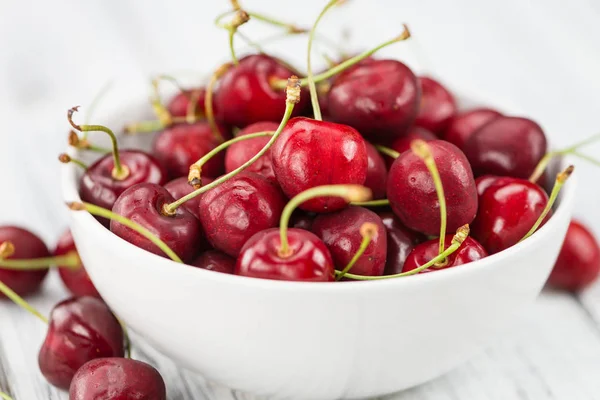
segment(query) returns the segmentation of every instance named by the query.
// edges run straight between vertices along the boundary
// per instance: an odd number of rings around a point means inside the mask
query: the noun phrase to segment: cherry
[[[229,256],[219,251],[215,250],[210,250],[203,253],[194,260],[190,265],[200,268],[223,273],[233,274],[236,262],[236,260]]]
[[[470,136],[464,146],[464,151],[471,164],[475,176],[487,174],[520,178],[527,178],[531,175],[546,152],[547,148],[546,138],[540,126],[531,120],[524,118],[499,116],[485,124]]]
[[[373,195],[373,199],[382,199],[386,197],[387,177],[387,169],[384,159],[375,147],[366,141],[367,161],[367,172],[365,182],[365,186],[372,190]]]
[[[0,251],[0,263],[5,260],[30,259],[43,257],[47,257],[51,254],[43,241],[37,236],[31,232],[22,228],[14,226],[4,226],[0,228],[0,245],[10,241],[12,250],[3,255],[4,251]],[[48,272],[48,268],[32,270],[21,270],[5,269],[0,264],[0,280],[10,287],[17,293],[23,296],[36,292],[40,287]]]
[[[167,400],[165,383],[159,372],[153,367],[143,362],[125,358],[109,357],[111,358],[99,358],[88,362],[81,367],[74,376],[69,389],[69,400],[99,400],[103,399],[118,400]]]
[[[338,212],[320,215],[316,217],[312,225],[312,230],[325,244],[330,252],[336,267],[341,270],[350,263],[354,256],[360,250],[364,234],[361,230],[364,224],[369,224],[367,228],[372,230],[366,234],[370,236],[366,247],[361,255],[354,263],[350,270],[353,274],[375,276],[382,275],[386,264],[387,244],[386,229],[380,217],[375,213],[365,208],[352,206]]]
[[[418,113],[415,122],[416,125],[424,128],[432,132],[439,134],[445,129],[451,119],[457,111],[457,106],[454,98],[450,92],[442,85],[437,81],[429,77],[419,77],[419,82],[421,89],[421,100]]]
[[[458,266],[482,259],[488,255],[484,247],[471,237],[467,237],[463,243],[459,246],[457,250],[450,255],[446,257],[446,261],[423,270],[418,273],[425,273]],[[438,239],[427,241],[416,246],[408,256],[404,264],[403,272],[407,272],[413,270],[426,263],[437,256],[439,251],[438,244]],[[446,235],[446,249],[452,241],[452,235]]]
[[[429,142],[433,140],[437,140],[438,138],[436,135],[424,128],[416,126],[412,126],[409,130],[404,136],[398,138],[392,142],[391,149],[401,154],[405,152],[410,150],[411,144],[413,140],[420,139]],[[389,169],[395,159],[395,158],[388,156],[387,155],[386,160]]]
[[[310,231],[315,218],[318,214],[313,213],[305,212],[297,208],[294,212],[290,220],[291,227]]]
[[[263,176],[252,172],[242,172],[221,184],[204,193],[199,203],[199,216],[207,238],[213,247],[233,257],[237,257],[244,243],[254,234],[268,228],[276,227],[285,203],[285,198],[279,188]]]
[[[394,275],[402,272],[405,261],[415,245],[423,241],[423,236],[406,228],[392,212],[388,211],[384,211],[379,213],[382,222],[386,229],[387,237],[387,254],[384,275]]]
[[[475,217],[478,202],[474,179],[467,159],[460,149],[448,142],[437,140],[427,143],[417,140],[412,142],[419,145],[414,147],[418,154],[413,151],[401,154],[393,164],[389,172],[387,192],[391,207],[402,223],[410,229],[429,235],[439,234],[441,226],[446,224],[443,218],[447,218],[447,223],[445,232],[453,231],[462,225],[470,223]],[[427,170],[433,167],[437,169],[437,179]],[[440,190],[445,198],[444,211],[440,200]]]
[[[279,139],[272,147],[271,156],[276,177],[284,192],[288,197],[292,197],[309,188],[329,184],[363,184],[366,178],[368,161],[365,141],[355,129],[344,125],[298,117],[290,120],[283,130]],[[302,210],[318,212],[329,212],[339,210],[345,207],[347,203],[343,199],[337,198],[317,198],[301,205]]]
[[[58,266],[59,275],[65,286],[74,296],[91,296],[100,298],[101,297],[91,280],[84,267],[80,262],[79,267],[74,269],[59,265]],[[70,230],[68,228],[61,236],[54,251],[55,256],[67,255],[71,252],[77,252],[75,244]]]
[[[194,187],[189,184],[187,177],[181,177],[173,180],[167,183],[164,187],[171,195],[175,199],[182,197],[191,193],[194,191]],[[199,208],[200,200],[202,197],[201,195],[191,199],[183,204],[182,206],[188,211],[199,219]],[[214,180],[211,178],[203,178],[203,184],[209,184]]]
[[[458,147],[464,149],[465,144],[472,134],[475,132],[485,124],[502,115],[497,111],[487,108],[477,108],[456,114],[449,122],[447,127],[442,136],[443,139],[452,143]]]
[[[39,353],[38,361],[41,372],[48,381],[55,386],[64,389],[68,389],[72,379],[78,369],[87,362],[94,359],[104,357],[124,357],[124,334],[120,324],[103,301],[94,297],[86,297],[68,299],[57,304],[51,312],[47,335]]]
[[[584,289],[594,282],[600,273],[600,248],[596,239],[587,227],[577,220],[572,220],[570,224],[564,241],[561,248],[558,258],[548,279],[548,284],[553,287],[570,291],[578,291]]]
[[[225,171],[228,173],[236,169],[248,161],[255,155],[269,142],[270,138],[266,136],[255,138],[232,144],[228,148],[225,155]],[[270,148],[266,153],[245,170],[260,174],[271,180],[276,181],[275,174],[273,170],[271,158]],[[237,134],[238,137],[253,133],[277,130],[278,124],[274,122],[259,122],[247,126]]]
[[[190,101],[195,100],[196,101],[195,114],[200,116],[205,114],[205,105],[204,101],[206,92],[206,88],[200,87],[199,88],[187,89],[179,92],[171,99],[167,106],[168,112],[174,117],[187,117],[190,106]]]
[[[501,179],[504,177],[501,177],[493,175],[484,175],[479,177],[475,179],[475,181],[477,193],[479,197],[480,198],[487,189],[488,188],[499,179]]]

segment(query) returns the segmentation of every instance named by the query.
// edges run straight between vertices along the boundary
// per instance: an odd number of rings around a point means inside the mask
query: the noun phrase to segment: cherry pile
[[[125,134],[154,134],[150,154],[138,149],[119,149],[118,136],[107,126],[76,123],[77,106],[66,112],[71,128],[69,143],[80,151],[105,151],[91,166],[63,153],[59,158],[62,163],[73,163],[82,170],[79,185],[82,202],[69,203],[70,209],[91,212],[103,227],[139,248],[194,268],[254,278],[315,282],[392,279],[455,268],[502,251],[526,239],[551,218],[553,202],[573,169],[572,165],[558,174],[551,189],[543,185],[548,163],[555,156],[574,154],[596,137],[562,150],[548,151],[545,131],[533,120],[487,108],[460,109],[453,94],[434,78],[417,75],[402,61],[378,58],[375,51],[411,37],[406,25],[400,35],[355,57],[342,57],[328,70],[313,76],[310,58],[314,32],[321,18],[338,0],[330,0],[310,31],[295,27],[288,32],[309,34],[306,78],[299,79],[297,70],[280,59],[263,52],[238,58],[232,46],[232,62],[217,67],[207,86],[183,88],[164,106],[158,94],[159,81],[173,78],[157,77],[151,103],[157,120],[132,122],[125,127]],[[157,370],[148,365],[125,357],[128,342],[124,328],[104,303],[86,272],[69,231],[64,232],[52,253],[36,235],[20,227],[0,226],[0,291],[48,324],[48,332],[39,354],[39,369],[51,384],[70,391],[70,399],[166,399],[165,386]],[[580,290],[594,281],[600,272],[600,247],[588,228],[573,220],[548,284],[567,290]],[[56,305],[48,319],[20,298],[38,291],[51,265],[56,266],[67,289],[75,296]],[[237,28],[257,14],[245,12],[235,1],[229,23],[219,22],[234,40]],[[113,147],[109,152],[91,143],[88,133],[99,132],[109,136]]]

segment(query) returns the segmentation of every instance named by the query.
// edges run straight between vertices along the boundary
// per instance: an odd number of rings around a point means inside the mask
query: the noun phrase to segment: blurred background
[[[227,34],[213,25],[216,14],[228,9],[228,0],[154,0],[20,1],[0,0],[0,121],[0,170],[3,176],[0,222],[20,223],[37,230],[51,246],[66,223],[66,212],[61,200],[57,156],[65,147],[68,128],[65,115],[66,109],[76,104],[88,105],[96,93],[110,80],[114,82],[111,91],[103,98],[101,108],[119,100],[119,90],[137,90],[149,92],[149,78],[158,73],[169,73],[179,77],[205,75],[228,58]],[[409,43],[398,43],[382,53],[403,60],[416,69],[430,73],[452,88],[478,97],[494,106],[532,118],[541,124],[555,147],[563,146],[600,131],[600,47],[600,1],[594,0],[514,0],[492,1],[466,0],[350,0],[322,20],[320,32],[349,51],[367,49],[399,33],[403,22],[409,23],[414,36]],[[242,0],[245,8],[309,26],[325,2],[321,0]],[[600,171],[582,162],[577,162],[580,187],[577,213],[600,234],[600,211],[597,206],[599,190],[596,177]],[[306,36],[267,44],[266,48],[305,69]],[[251,21],[240,29],[256,41],[279,31],[256,21]],[[335,55],[335,47],[319,44],[319,52]]]

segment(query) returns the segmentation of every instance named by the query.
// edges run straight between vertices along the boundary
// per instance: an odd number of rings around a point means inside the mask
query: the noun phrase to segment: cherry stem
[[[112,152],[111,150],[98,146],[92,145],[89,140],[84,138],[80,138],[75,131],[71,130],[69,133],[68,140],[69,145],[81,150],[85,150],[92,151],[104,154]]]
[[[101,100],[107,93],[112,86],[113,82],[110,80],[105,83],[94,97],[91,102],[86,114],[85,123],[88,124],[92,117],[94,111],[99,104]],[[82,139],[86,140],[88,136],[88,132],[83,132]]]
[[[432,153],[429,145],[424,140],[416,139],[411,142],[411,149],[413,153],[423,160],[430,173],[435,187],[438,199],[440,212],[440,225],[439,248],[439,253],[443,252],[445,248],[445,239],[447,223],[447,217],[446,202],[443,185]]]
[[[243,11],[250,17],[265,23],[285,29],[289,33],[295,34],[298,33],[304,33],[308,31],[293,24],[288,23],[263,14],[252,12],[245,11],[241,7],[238,3],[232,6],[232,10],[222,13],[215,18],[215,23],[217,26],[225,28],[227,24],[221,23],[222,19],[234,13],[241,11]]]
[[[76,251],[71,251],[66,254],[59,256],[30,259],[5,259],[10,256],[2,254],[0,258],[0,268],[10,270],[25,271],[46,269],[53,265],[71,269],[78,269],[81,265],[81,261]],[[7,243],[12,247],[12,243],[8,242],[4,242],[2,245],[6,245]],[[1,250],[0,253],[4,253]]]
[[[7,394],[3,392],[0,391],[0,398],[2,398],[4,400],[13,400],[13,398]]]
[[[121,165],[118,148],[117,138],[113,131],[102,125],[78,125],[74,123],[72,119],[73,113],[78,111],[79,105],[68,110],[67,115],[68,120],[72,127],[77,130],[83,132],[101,131],[108,134],[112,143],[112,150],[114,162],[114,167],[112,171],[112,177],[116,180],[125,180],[129,175],[129,170],[127,166]]]
[[[222,143],[213,149],[193,164],[190,167],[188,177],[188,183],[198,189],[202,186],[201,172],[203,167],[211,158],[231,145],[243,141],[256,138],[263,137],[273,136],[274,131],[264,131],[245,135],[239,136]]]
[[[144,121],[140,121],[129,124],[124,127],[124,133],[130,135],[141,133],[151,133],[159,131],[167,127],[164,123],[159,120],[148,120]],[[170,121],[172,125],[177,124],[183,123],[187,123],[191,124],[196,122],[202,119],[202,117],[198,115],[190,119],[189,116],[183,117],[172,117]]]
[[[362,237],[362,240],[359,248],[352,258],[348,263],[344,269],[337,275],[336,280],[341,280],[351,269],[355,265],[358,260],[364,253],[371,242],[373,238],[377,233],[377,225],[368,222],[363,224],[360,228],[360,233]]]
[[[468,237],[470,229],[468,225],[464,225],[457,229],[456,233],[452,239],[451,244],[448,248],[426,263],[412,270],[405,272],[391,275],[379,276],[365,276],[346,273],[345,277],[357,280],[378,280],[395,278],[413,275],[418,273],[437,264],[445,262],[446,258],[456,251]],[[339,275],[343,272],[335,270],[336,275]]]
[[[404,25],[404,31],[397,37],[385,42],[370,50],[366,51],[339,64],[325,72],[318,74],[313,77],[314,82],[317,83],[328,79],[342,72],[383,48],[395,43],[406,40],[410,37],[410,32],[407,25]],[[285,80],[277,79],[271,82],[271,86],[275,89],[282,89],[285,85]],[[304,87],[308,85],[308,79],[301,79],[301,86]]]
[[[15,303],[32,314],[37,317],[43,322],[47,324],[49,320],[44,316],[36,309],[4,283],[4,282],[0,281],[0,292]]]
[[[287,95],[286,102],[286,108],[281,123],[267,144],[255,155],[245,163],[236,169],[224,175],[207,185],[202,187],[187,195],[163,207],[163,212],[167,215],[173,215],[176,209],[187,201],[217,186],[233,177],[251,165],[267,152],[280,135],[291,116],[295,105],[300,101],[300,96],[301,90],[296,76],[291,76],[286,91]]]
[[[232,65],[230,63],[226,63],[217,68],[213,74],[206,88],[205,99],[205,113],[207,121],[212,131],[214,136],[219,142],[223,142],[224,140],[223,136],[219,128],[216,123],[214,115],[213,101],[213,97],[214,87],[216,83],[229,69]]]
[[[189,124],[193,124],[199,118],[203,117],[202,113],[198,113],[196,109],[198,105],[202,91],[198,89],[191,91],[191,95],[189,97],[189,101],[188,106],[186,112],[186,120]]]
[[[218,16],[215,22],[219,27],[227,30],[229,35],[229,45],[232,61],[235,66],[240,65],[235,51],[234,42],[234,38],[237,31],[239,27],[249,21],[250,16],[244,9],[238,8],[230,12],[224,13]],[[230,22],[226,23],[220,23],[221,19],[231,14],[233,11],[234,15]]]
[[[161,76],[152,79],[153,95],[150,99],[150,102],[154,112],[158,119],[164,127],[169,126],[173,123],[172,116],[165,106],[163,105],[160,97],[159,88],[160,81],[163,77]]]
[[[375,200],[360,202],[353,202],[350,204],[354,206],[373,207],[386,206],[390,205],[390,203],[388,199],[381,199],[379,200]]]
[[[80,211],[84,210],[89,212],[90,214],[106,218],[117,222],[135,231],[149,240],[158,247],[172,260],[179,263],[183,263],[177,254],[163,241],[146,228],[131,220],[125,217],[115,213],[107,209],[85,202],[72,202],[66,204],[70,209],[76,211]]]
[[[388,147],[380,145],[374,145],[375,148],[381,153],[395,159],[399,157],[400,153]]]
[[[571,175],[574,170],[574,166],[571,165],[561,172],[557,174],[557,176],[548,201],[545,207],[540,215],[532,227],[519,241],[520,242],[526,239],[532,235],[537,230],[552,208],[562,187]]]
[[[131,358],[131,341],[126,324],[119,318],[115,316],[115,317],[121,326],[123,334],[124,344],[125,353],[124,356],[126,358]]]
[[[318,186],[305,190],[294,197],[287,203],[282,212],[280,220],[280,241],[279,256],[283,258],[291,256],[287,233],[289,221],[293,213],[298,206],[307,201],[317,197],[327,196],[340,197],[349,202],[367,201],[371,198],[372,194],[371,190],[364,186],[347,184],[349,185],[326,185]]]
[[[76,164],[77,165],[83,169],[87,171],[88,167],[85,163],[80,160],[73,158],[66,153],[61,153],[58,158],[60,162],[65,164],[70,163]]]

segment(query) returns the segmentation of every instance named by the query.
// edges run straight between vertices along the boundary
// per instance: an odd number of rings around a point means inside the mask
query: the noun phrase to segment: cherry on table
[[[187,195],[191,193],[195,190],[193,186],[189,184],[187,177],[181,177],[173,180],[164,185],[164,188],[170,193],[173,198],[177,199]],[[183,207],[199,219],[199,206],[202,195],[199,195],[185,202],[182,206]],[[212,182],[214,180],[212,178],[208,178],[202,177],[202,182],[204,186]]]
[[[455,252],[446,257],[446,261],[441,265],[427,268],[418,273],[426,273],[458,266],[482,259],[488,255],[484,247],[471,237],[467,237]],[[414,270],[420,266],[425,264],[434,258],[439,255],[439,241],[435,239],[420,244],[414,247],[406,259],[402,272],[406,272]],[[451,245],[453,235],[447,235],[445,242],[445,250]]]
[[[472,134],[484,125],[494,119],[501,116],[502,114],[495,110],[487,108],[476,108],[456,114],[449,122],[447,127],[442,135],[443,139],[452,143],[464,151],[465,144]]]
[[[377,149],[370,143],[366,142],[367,158],[367,172],[365,182],[365,186],[371,189],[373,198],[374,200],[386,198],[387,178],[388,171],[384,159]]]
[[[190,265],[200,268],[213,271],[230,274],[233,274],[234,272],[236,261],[235,259],[218,250],[209,250],[204,252],[193,261]]]
[[[75,296],[84,296],[101,297],[87,273],[83,264],[80,264],[79,268],[75,269],[64,267],[58,265],[58,271],[61,279],[68,290]],[[68,254],[68,253],[77,251],[70,229],[67,229],[60,237],[54,252],[54,256],[59,256]]]
[[[414,246],[423,241],[424,237],[418,233],[408,229],[401,223],[397,216],[390,211],[385,211],[377,213],[386,229],[387,237],[387,254],[384,275],[394,275],[402,272],[405,261]]]
[[[450,120],[455,114],[457,110],[456,101],[450,92],[440,83],[430,77],[419,77],[419,82],[421,89],[421,99],[418,113],[415,122],[416,125],[424,128],[432,132],[439,134],[446,128]]]

